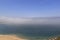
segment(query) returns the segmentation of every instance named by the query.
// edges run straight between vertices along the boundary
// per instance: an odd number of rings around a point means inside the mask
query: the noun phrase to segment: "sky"
[[[0,0],[0,16],[4,16],[13,17],[59,17],[60,15],[60,0]]]

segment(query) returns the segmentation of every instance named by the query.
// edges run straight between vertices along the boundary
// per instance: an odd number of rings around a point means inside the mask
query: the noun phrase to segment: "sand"
[[[0,35],[0,40],[28,40],[26,39],[25,39],[18,37],[15,35]]]

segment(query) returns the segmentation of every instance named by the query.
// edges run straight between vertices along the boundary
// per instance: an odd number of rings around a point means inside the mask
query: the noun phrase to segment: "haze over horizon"
[[[42,25],[46,24],[50,24],[54,25],[52,24],[57,25],[58,24],[59,26],[60,22],[60,17],[38,17],[26,18],[20,18],[8,17],[0,17],[0,24],[42,24]]]

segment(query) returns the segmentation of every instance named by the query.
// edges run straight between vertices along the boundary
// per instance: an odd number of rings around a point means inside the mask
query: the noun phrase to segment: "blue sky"
[[[60,15],[60,0],[0,0],[0,16],[4,16],[15,17],[55,17],[53,16],[57,17],[55,16],[59,17]]]

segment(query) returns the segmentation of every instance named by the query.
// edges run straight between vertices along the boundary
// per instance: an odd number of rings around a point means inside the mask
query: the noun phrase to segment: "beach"
[[[28,40],[23,38],[18,37],[15,35],[0,35],[0,40]]]

